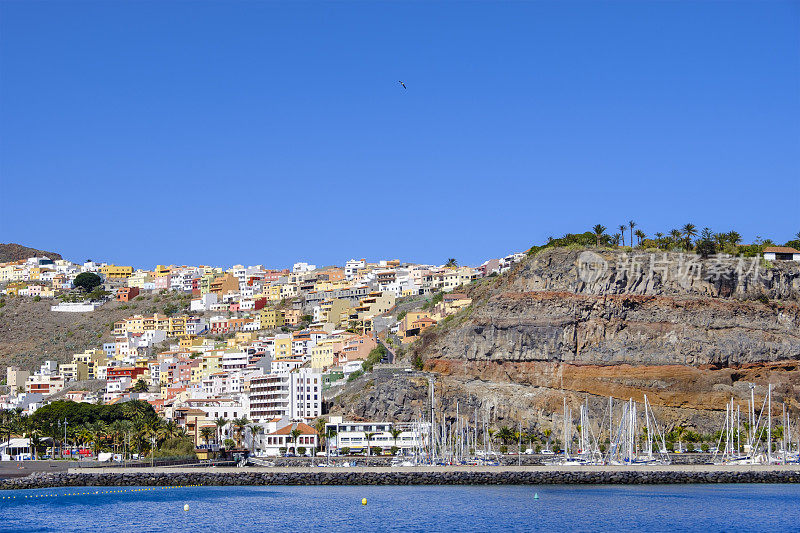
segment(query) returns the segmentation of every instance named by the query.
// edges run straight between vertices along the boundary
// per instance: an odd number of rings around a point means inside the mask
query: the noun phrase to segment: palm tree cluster
[[[25,415],[21,409],[0,411],[0,442],[16,435],[30,439],[34,456],[38,456],[40,450],[47,448],[55,455],[59,449],[77,448],[90,450],[95,455],[101,452],[110,452],[122,454],[127,458],[134,454],[155,456],[170,439],[188,439],[186,432],[173,421],[158,417],[146,402],[125,402],[119,406],[119,416],[111,421],[96,416],[79,418],[86,406],[68,407],[74,402],[61,402],[63,410],[55,412],[44,407],[32,415]],[[168,454],[169,449],[161,451]]]
[[[621,224],[616,228],[618,232],[611,235],[606,234],[607,227],[601,224],[597,224],[591,229],[591,233],[598,247],[607,244],[615,246],[626,246],[644,248],[653,248],[666,251],[703,251],[705,256],[709,253],[725,253],[731,255],[736,255],[747,252],[758,253],[766,246],[776,245],[772,240],[757,238],[753,245],[743,245],[741,235],[735,231],[717,233],[708,228],[703,228],[701,233],[693,223],[688,223],[679,228],[674,228],[667,232],[655,232],[651,238],[641,229],[634,230],[637,226],[636,221],[630,220],[625,224]],[[787,242],[786,246],[800,245],[800,232],[797,233],[797,239]],[[551,243],[557,243],[567,238],[559,239],[550,238]],[[626,231],[629,237],[626,241]]]

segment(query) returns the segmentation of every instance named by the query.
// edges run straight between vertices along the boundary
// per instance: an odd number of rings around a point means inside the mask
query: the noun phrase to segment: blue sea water
[[[282,486],[263,487],[97,488],[0,491],[0,532],[31,531],[151,532],[170,531],[307,531],[314,530],[371,532],[378,531],[616,531],[800,531],[800,485],[750,485],[578,486],[355,486],[340,487]]]

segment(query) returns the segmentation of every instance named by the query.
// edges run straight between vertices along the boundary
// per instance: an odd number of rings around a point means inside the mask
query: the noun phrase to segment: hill
[[[0,368],[5,378],[4,367],[14,365],[25,369],[36,370],[43,360],[52,359],[62,362],[69,362],[73,354],[92,348],[101,348],[103,342],[113,341],[112,330],[114,322],[138,314],[163,313],[163,307],[174,302],[182,310],[188,308],[189,301],[184,294],[167,293],[163,295],[144,295],[126,303],[110,301],[90,313],[67,313],[50,311],[50,307],[56,301],[44,299],[38,302],[24,297],[5,298],[5,304],[0,310]]]
[[[27,259],[31,257],[36,257],[45,256],[53,260],[58,260],[63,259],[61,255],[57,253],[40,250],[13,243],[0,243],[0,263],[11,262]]]
[[[561,412],[565,396],[575,413],[584,401],[600,413],[610,398],[623,401],[631,397],[640,402],[645,394],[668,423],[711,430],[729,398],[748,399],[750,382],[756,384],[755,395],[763,397],[768,382],[774,385],[773,400],[786,402],[793,417],[800,413],[794,391],[800,384],[800,267],[797,263],[707,259],[679,254],[643,254],[632,262],[632,255],[610,250],[555,248],[530,256],[505,275],[475,283],[468,290],[474,305],[426,332],[409,350],[409,361],[415,358],[435,381],[441,409],[453,417],[458,401],[462,412],[475,410],[499,424],[531,424],[556,426],[552,414]],[[420,415],[392,401],[400,397],[407,406],[425,406],[426,386],[415,379],[399,377],[377,381],[350,397],[337,398],[333,409],[353,416],[376,417],[395,415],[410,420]]]

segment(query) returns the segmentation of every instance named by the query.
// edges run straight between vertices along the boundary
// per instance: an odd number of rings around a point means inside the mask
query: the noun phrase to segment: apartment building
[[[285,375],[274,374],[252,377],[250,381],[250,414],[252,419],[263,422],[276,418],[307,419],[319,417],[322,413],[322,374],[308,369],[299,369],[296,371]]]

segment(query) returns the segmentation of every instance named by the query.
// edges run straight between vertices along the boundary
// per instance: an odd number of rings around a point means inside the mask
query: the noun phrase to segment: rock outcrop
[[[442,408],[452,417],[457,402],[463,410],[489,412],[496,422],[548,425],[566,396],[575,410],[584,401],[601,409],[611,398],[642,400],[645,393],[668,424],[680,424],[708,431],[717,429],[719,414],[730,397],[749,398],[749,383],[756,384],[756,394],[762,396],[771,382],[776,402],[785,401],[793,413],[798,413],[797,394],[800,383],[800,264],[789,262],[768,263],[757,258],[700,258],[695,255],[552,249],[528,258],[502,277],[481,282],[470,289],[473,306],[426,333],[412,346],[412,356],[419,356],[435,381]],[[368,405],[357,398],[352,409],[373,416],[397,412],[400,407],[390,399],[399,395],[398,390],[374,395]],[[394,388],[416,392],[419,386],[398,376]]]

